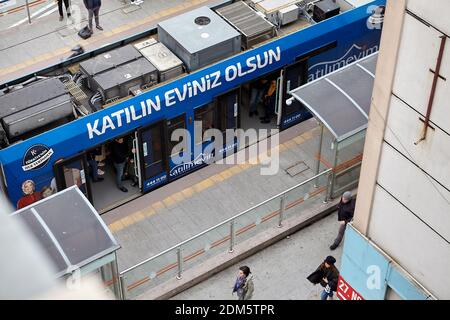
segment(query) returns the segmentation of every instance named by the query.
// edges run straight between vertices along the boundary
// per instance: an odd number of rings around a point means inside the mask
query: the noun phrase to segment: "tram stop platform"
[[[58,4],[53,0],[28,0],[32,24],[28,23],[27,12],[24,0],[8,0],[0,9],[0,84],[4,84],[63,61],[71,55],[71,49],[80,44],[84,49],[86,53],[155,28],[158,22],[168,19],[168,18],[205,5],[212,7],[229,2],[222,0],[145,0],[139,5],[133,5],[130,0],[113,0],[103,1],[99,15],[100,24],[104,30],[102,31],[95,29],[93,35],[88,39],[84,40],[77,35],[78,31],[87,24],[87,13],[82,0],[71,0],[72,12],[72,19],[68,20],[64,12],[64,21],[59,21]]]
[[[332,173],[332,136],[325,134],[314,118],[313,118],[279,133],[279,171],[273,175],[261,175],[261,168],[266,165],[262,162],[230,165],[222,164],[212,164],[102,215],[121,247],[117,254],[123,290],[126,299],[166,299],[199,282],[267,246],[330,214],[335,209],[338,199],[323,203],[328,193],[329,178]],[[353,169],[355,165],[361,161],[362,143],[352,145],[340,153],[339,170]],[[345,180],[335,184],[335,190],[353,189],[356,185],[348,181],[360,175],[352,170]],[[278,228],[280,217],[280,201],[283,197],[282,227]],[[231,241],[236,245],[232,254],[228,253]],[[317,150],[321,139],[322,145],[320,156]],[[233,232],[233,240],[230,235],[230,226]],[[179,265],[184,272],[181,276]],[[231,218],[239,214],[239,218]]]

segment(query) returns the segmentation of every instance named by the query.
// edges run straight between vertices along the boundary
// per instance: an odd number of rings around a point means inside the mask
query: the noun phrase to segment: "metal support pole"
[[[120,280],[119,275],[117,261],[117,256],[116,259],[110,263],[111,267],[111,271],[112,275],[113,285],[115,295],[118,299],[122,299],[121,298]]]
[[[29,5],[28,0],[26,0],[26,6],[28,19],[28,23],[31,24],[31,19]]]
[[[336,176],[336,171],[338,159],[338,143],[335,139],[334,143],[335,145],[335,150],[334,163],[333,167],[331,184],[330,189],[329,198],[331,199],[333,198],[333,194],[335,182]]]
[[[179,280],[182,278],[182,271],[183,265],[182,267],[183,262],[182,251],[181,252],[181,247],[178,247],[177,250],[177,259],[178,269],[178,273],[176,278]]]
[[[330,193],[332,181],[332,177],[333,173],[331,172],[329,172],[327,176],[327,186],[325,194],[325,199],[324,197],[323,203],[328,203],[328,202],[330,198]]]
[[[324,127],[321,123],[320,125],[321,131],[319,141],[318,157],[316,165],[316,175],[318,175],[320,170],[320,163],[322,146],[323,142]],[[314,187],[317,188],[318,186],[319,177],[318,179],[317,177],[314,183]]]
[[[107,277],[106,273],[105,266],[102,266],[101,268],[100,266],[100,270],[102,281],[105,282],[107,281]]]
[[[283,215],[285,208],[285,195],[283,195],[280,200],[280,211],[279,216],[278,227],[280,228],[282,227]]]
[[[125,276],[121,276],[123,277],[120,277],[121,296],[120,298],[123,300],[127,300],[128,298],[127,292],[127,288],[125,282]]]
[[[234,220],[230,222],[230,244],[229,253],[232,253],[234,251],[235,239],[235,224]]]

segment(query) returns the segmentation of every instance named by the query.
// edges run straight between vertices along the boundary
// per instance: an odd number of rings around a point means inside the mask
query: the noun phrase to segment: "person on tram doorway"
[[[104,180],[104,178],[99,174],[104,172],[98,169],[98,162],[96,161],[95,157],[101,153],[100,147],[95,149],[87,153],[87,161],[90,167],[90,171],[93,183],[94,182],[98,182]]]
[[[250,102],[249,117],[251,117],[254,115],[258,116],[258,106],[263,97],[267,80],[265,79],[261,79],[257,81],[256,81],[252,84]]]
[[[134,157],[130,156],[127,160],[123,175],[122,180],[131,180],[131,186],[134,187],[138,186],[138,178],[136,175],[135,168]],[[132,139],[128,139],[128,150],[131,150],[131,153],[134,155],[136,151],[133,146],[133,144]]]
[[[128,192],[127,188],[123,186],[123,177],[125,166],[128,160],[128,156],[129,152],[128,144],[125,142],[125,138],[121,137],[123,138],[118,138],[114,140],[111,144],[110,148],[112,161],[116,171],[116,184],[119,189],[123,192]]]
[[[270,80],[264,97],[265,115],[264,117],[260,117],[261,123],[266,123],[266,124],[271,122],[271,118],[274,116],[275,112],[276,94],[275,96],[276,90],[276,80]]]

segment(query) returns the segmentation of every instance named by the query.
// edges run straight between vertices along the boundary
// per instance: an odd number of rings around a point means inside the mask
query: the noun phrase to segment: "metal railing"
[[[158,284],[157,279],[166,277],[162,282],[174,278],[181,279],[184,271],[184,266],[201,257],[205,259],[227,251],[232,253],[236,244],[243,241],[252,236],[252,231],[261,232],[263,223],[277,217],[276,226],[282,228],[285,217],[290,214],[301,214],[302,210],[291,210],[300,204],[304,206],[319,201],[327,202],[333,193],[330,189],[334,175],[333,169],[329,169],[298,184],[254,206],[203,231],[188,239],[121,272],[120,277],[122,299],[127,299],[131,296],[138,296],[140,290],[147,291],[149,287],[143,285],[153,283],[153,287]],[[188,255],[183,255],[183,250],[188,248],[192,249],[192,253]],[[325,193],[322,199],[317,196]],[[211,254],[215,249],[216,253]],[[268,224],[264,226],[274,226]]]

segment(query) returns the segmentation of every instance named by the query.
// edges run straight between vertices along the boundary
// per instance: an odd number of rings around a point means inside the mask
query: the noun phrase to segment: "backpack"
[[[89,39],[87,38],[91,37],[92,33],[88,26],[85,26],[85,27],[81,29],[78,33],[79,36],[84,39]]]

